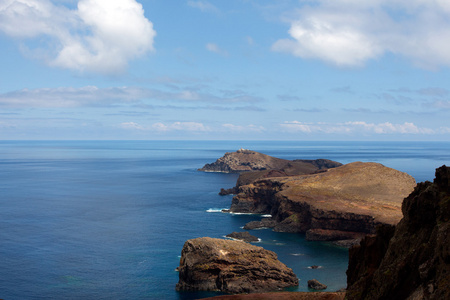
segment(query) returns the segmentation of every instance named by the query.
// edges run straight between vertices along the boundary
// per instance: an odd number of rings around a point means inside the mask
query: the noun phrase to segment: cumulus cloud
[[[27,45],[32,53],[35,46],[32,39],[38,38],[45,43],[45,49],[39,49],[39,53],[44,52],[46,62],[52,66],[82,71],[90,71],[104,73],[116,73],[124,70],[130,60],[140,57],[154,50],[154,40],[156,33],[151,22],[145,18],[142,5],[134,0],[79,0],[77,10],[71,10],[50,0],[4,0],[0,5],[0,30],[7,35],[27,41]]]
[[[291,132],[315,133],[338,134],[358,133],[367,134],[432,134],[437,133],[433,130],[428,128],[421,128],[412,123],[408,122],[401,124],[394,124],[389,122],[374,124],[376,123],[369,123],[362,121],[358,121],[332,124],[328,123],[308,123],[296,121],[290,121],[279,125],[286,131]]]
[[[419,0],[371,0],[367,1],[349,0],[317,0],[313,5],[305,4],[297,10],[295,14],[287,20],[290,24],[289,34],[290,38],[278,40],[271,48],[275,51],[287,52],[302,58],[316,58],[340,66],[362,66],[369,60],[376,58],[386,53],[391,53],[406,57],[421,67],[431,69],[450,65],[450,2],[442,0],[427,1]]]

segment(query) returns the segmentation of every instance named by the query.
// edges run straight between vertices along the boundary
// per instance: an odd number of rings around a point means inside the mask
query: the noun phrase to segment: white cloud
[[[240,132],[238,133],[247,132],[253,133],[256,132],[264,132],[265,130],[266,129],[262,126],[252,125],[254,124],[246,125],[246,126],[230,124],[223,124],[222,127],[228,131],[235,132]]]
[[[432,106],[439,109],[448,110],[450,109],[450,101],[448,100],[438,100],[440,101],[436,101],[432,103]]]
[[[376,58],[387,52],[406,57],[421,67],[431,69],[450,65],[450,5],[448,1],[440,0],[429,1],[421,0],[370,0],[366,1],[352,0],[319,0],[312,5],[304,4],[288,21],[290,25],[289,34],[291,38],[278,40],[271,48],[275,51],[287,52],[302,58],[316,58],[340,66],[360,66],[369,60]]]
[[[46,41],[46,48],[38,52],[46,52],[46,61],[49,65],[81,71],[90,71],[104,73],[116,73],[124,70],[130,60],[140,57],[154,50],[153,44],[156,33],[151,22],[145,18],[142,5],[134,0],[79,0],[77,10],[71,10],[63,6],[55,4],[48,0],[4,0],[0,7],[0,30],[9,36],[31,41],[29,45],[32,49],[32,38],[39,38]]]
[[[100,88],[93,86],[85,86],[87,87],[75,88],[69,87],[51,88],[29,89],[24,89],[3,94],[0,94],[0,106],[19,108],[27,108],[32,107],[36,108],[49,107],[70,107],[93,106],[109,106],[118,103],[126,103],[135,102],[144,97],[148,97],[153,94],[157,96],[155,91],[131,87]]]
[[[41,107],[73,107],[96,106],[110,106],[118,104],[131,103],[139,104],[148,101],[161,101],[196,102],[228,104],[235,103],[255,103],[260,102],[264,99],[243,94],[237,96],[221,95],[215,95],[207,93],[201,93],[188,89],[177,92],[172,92],[136,87],[123,87],[101,88],[94,86],[87,86],[78,88],[68,87],[31,89],[24,89],[0,94],[0,106],[18,108]],[[235,109],[250,109],[257,110],[257,107],[238,107]]]
[[[141,130],[145,130],[145,127],[135,122],[124,122],[120,124],[120,127],[124,129],[130,129]]]
[[[412,123],[408,122],[401,124],[394,124],[389,122],[374,124],[376,123],[369,123],[362,121],[358,121],[332,124],[330,123],[308,123],[296,121],[291,121],[280,124],[281,128],[289,132],[317,133],[336,134],[359,134],[357,133],[366,134],[432,134],[437,133],[433,130],[428,128],[421,128]]]
[[[118,125],[119,127],[124,129],[131,130],[144,131],[161,133],[174,132],[186,132],[195,133],[208,132],[212,130],[209,127],[204,125],[203,123],[195,122],[175,122],[167,124],[160,122],[155,123],[149,126],[147,126],[131,121],[129,122],[124,122]]]
[[[220,48],[217,44],[213,43],[207,43],[206,45],[206,49],[211,52],[212,52],[225,56],[229,55],[228,54],[228,52]]]
[[[201,123],[197,122],[175,122],[170,124],[166,124],[162,123],[159,122],[152,125],[151,128],[156,131],[162,132],[175,131],[199,132],[206,132],[210,131],[210,128]]]
[[[187,4],[191,7],[199,9],[203,12],[212,12],[216,13],[219,12],[218,8],[209,2],[207,1],[188,1]]]

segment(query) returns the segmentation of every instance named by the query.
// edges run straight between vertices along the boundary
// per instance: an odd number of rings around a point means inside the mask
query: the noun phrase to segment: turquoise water
[[[356,161],[374,161],[411,174],[418,181],[433,180],[435,168],[450,163],[450,142],[297,142],[181,141],[0,141],[0,299],[193,299],[214,295],[210,293],[187,293],[174,291],[179,276],[175,270],[185,240],[202,236],[220,237],[237,230],[247,222],[260,217],[249,215],[234,215],[208,211],[229,207],[232,198],[217,196],[220,188],[234,186],[237,174],[206,173],[195,171],[206,163],[213,162],[226,152],[235,151],[241,147],[288,159],[307,159],[326,158],[345,163]],[[323,243],[306,242],[301,234],[275,233],[269,230],[256,230],[251,232],[262,240],[258,245],[276,252],[281,260],[294,270],[300,280],[298,290],[307,291],[306,281],[315,278],[329,286],[328,290],[333,291],[346,286],[347,250]],[[321,265],[321,269],[308,269],[312,265]]]

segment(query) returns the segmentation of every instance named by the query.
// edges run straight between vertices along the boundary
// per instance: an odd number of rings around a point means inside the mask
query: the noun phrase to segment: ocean
[[[244,148],[287,159],[311,159],[324,158],[346,163],[357,161],[377,162],[412,175],[418,181],[433,180],[435,169],[444,164],[450,165],[450,142],[350,142],[210,141],[0,141],[0,299],[10,300],[21,299],[195,299],[217,295],[213,293],[176,292],[174,287],[178,281],[177,267],[184,242],[189,239],[206,236],[220,238],[234,231],[239,231],[246,222],[259,219],[258,215],[236,215],[219,212],[231,205],[231,196],[218,196],[219,189],[235,186],[238,174],[208,173],[196,171],[205,164],[213,162],[225,153]],[[299,287],[291,290],[308,291],[307,280],[315,278],[328,286],[328,292],[345,288],[348,250],[320,242],[307,242],[301,234],[276,233],[266,229],[250,231],[262,240],[257,245],[276,252],[280,260],[293,269],[300,280]],[[313,265],[321,265],[320,269],[309,269]]]

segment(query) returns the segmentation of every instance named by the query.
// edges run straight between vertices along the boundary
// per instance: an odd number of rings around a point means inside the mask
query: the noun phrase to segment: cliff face
[[[234,212],[243,212],[271,214],[276,222],[275,231],[306,233],[309,240],[337,240],[356,239],[368,233],[374,233],[377,224],[396,224],[401,218],[401,202],[413,189],[415,185],[415,180],[407,174],[385,167],[380,164],[356,162],[315,174],[298,176],[261,179],[250,184],[239,187],[237,195],[233,198],[230,210]]]
[[[348,280],[348,288],[347,295],[348,299],[450,299],[450,168],[444,166],[436,170],[436,177],[433,183],[427,182],[418,184],[414,191],[404,201],[402,206],[403,218],[395,228],[381,228],[376,236],[370,236],[363,239],[360,246],[356,246],[350,250],[349,268],[347,272]]]
[[[180,261],[179,274],[179,282],[176,286],[177,290],[191,290],[220,291],[228,293],[244,293],[274,291],[282,288],[298,285],[298,280],[293,271],[278,260],[275,253],[253,245],[244,242],[209,238],[196,238],[198,239],[189,240],[184,244]]]

